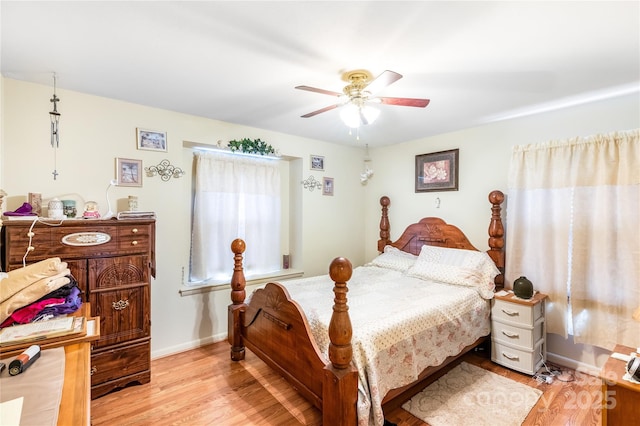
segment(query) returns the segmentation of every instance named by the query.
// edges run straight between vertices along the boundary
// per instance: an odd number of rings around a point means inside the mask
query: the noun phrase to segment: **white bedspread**
[[[381,401],[389,390],[400,387],[417,380],[419,373],[428,367],[441,364],[446,357],[457,354],[466,346],[490,332],[489,314],[490,308],[489,301],[482,299],[474,288],[437,283],[409,277],[399,272],[373,266],[365,266],[354,269],[352,278],[348,281],[348,303],[353,332],[353,361],[359,373],[358,423],[363,426],[384,424]],[[319,348],[327,355],[329,342],[328,329],[333,307],[333,281],[327,275],[283,282],[292,297],[304,310]]]

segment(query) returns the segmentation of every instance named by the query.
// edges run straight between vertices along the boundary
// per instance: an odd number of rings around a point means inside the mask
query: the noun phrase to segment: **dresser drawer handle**
[[[512,311],[504,309],[502,309],[502,312],[509,316],[515,316],[519,315],[519,312],[517,311]]]
[[[511,333],[503,330],[502,333],[503,334],[507,337],[512,338],[519,338],[519,334],[515,333]]]
[[[136,233],[138,233],[138,229],[136,228],[134,228],[130,231],[135,234]]]
[[[116,302],[112,302],[112,306],[114,310],[120,311],[126,309],[129,305],[129,301],[127,300],[120,300]]]
[[[136,245],[138,244],[138,241],[135,241],[135,240],[130,243],[135,246]]]
[[[515,355],[511,355],[504,352],[502,352],[502,355],[506,358],[513,361],[518,361],[519,359],[519,357]]]
[[[91,377],[93,374],[97,373],[97,369],[98,370],[96,366],[92,366],[90,372]]]

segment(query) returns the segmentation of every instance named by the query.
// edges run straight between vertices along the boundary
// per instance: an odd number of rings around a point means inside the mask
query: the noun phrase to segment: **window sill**
[[[251,286],[268,283],[269,282],[300,278],[305,274],[303,270],[288,269],[286,270],[282,270],[271,274],[254,276],[246,280],[246,286]],[[187,286],[183,285],[179,290],[179,294],[182,296],[187,296],[197,294],[206,293],[214,291],[227,290],[231,289],[230,282],[220,283],[193,286]]]

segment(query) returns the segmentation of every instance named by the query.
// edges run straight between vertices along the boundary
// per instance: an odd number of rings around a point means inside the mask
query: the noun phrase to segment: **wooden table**
[[[42,350],[63,346],[65,353],[65,365],[63,386],[57,424],[61,426],[78,425],[90,425],[91,367],[91,342],[100,338],[100,324],[99,317],[89,317],[90,311],[90,304],[86,303],[72,316],[85,316],[86,320],[93,322],[94,329],[85,336],[73,338],[66,340],[59,340],[49,343],[45,340],[38,343]],[[3,358],[7,356],[14,356],[22,352],[25,348],[15,349],[10,347],[0,349],[0,354]]]
[[[90,387],[91,383],[89,371],[90,371],[90,363],[91,343],[87,342],[82,342],[65,346],[65,365],[64,380],[57,424],[60,426],[73,425],[90,425]]]
[[[599,376],[602,380],[602,425],[624,425],[637,424],[635,422],[640,422],[640,385],[632,383],[622,378],[625,373],[626,362],[610,357],[609,357],[602,369]],[[614,351],[627,355],[634,351],[633,348],[621,345],[616,345]]]

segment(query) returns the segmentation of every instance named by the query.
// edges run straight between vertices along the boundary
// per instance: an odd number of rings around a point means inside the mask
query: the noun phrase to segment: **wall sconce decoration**
[[[305,180],[301,182],[305,190],[306,189],[307,189],[311,192],[315,189],[322,189],[322,183],[319,181],[315,180],[314,176],[310,176]]]
[[[183,176],[185,172],[180,168],[170,164],[169,160],[165,159],[155,166],[145,167],[145,171],[148,177],[153,177],[159,175],[162,181],[169,181],[172,177],[177,179]]]
[[[56,150],[59,146],[59,126],[60,114],[57,110],[57,104],[60,100],[56,94],[56,75],[54,72],[53,77],[53,96],[50,100],[53,104],[53,110],[49,112],[50,116],[51,128],[51,145],[54,150],[54,170],[52,173],[55,181],[57,178],[58,173],[57,170],[57,165]]]
[[[362,185],[366,185],[369,179],[373,176],[374,172],[374,170],[370,168],[371,163],[371,159],[369,155],[368,144],[366,144],[365,147],[365,153],[364,162],[365,168],[364,172],[360,174],[360,180]]]

